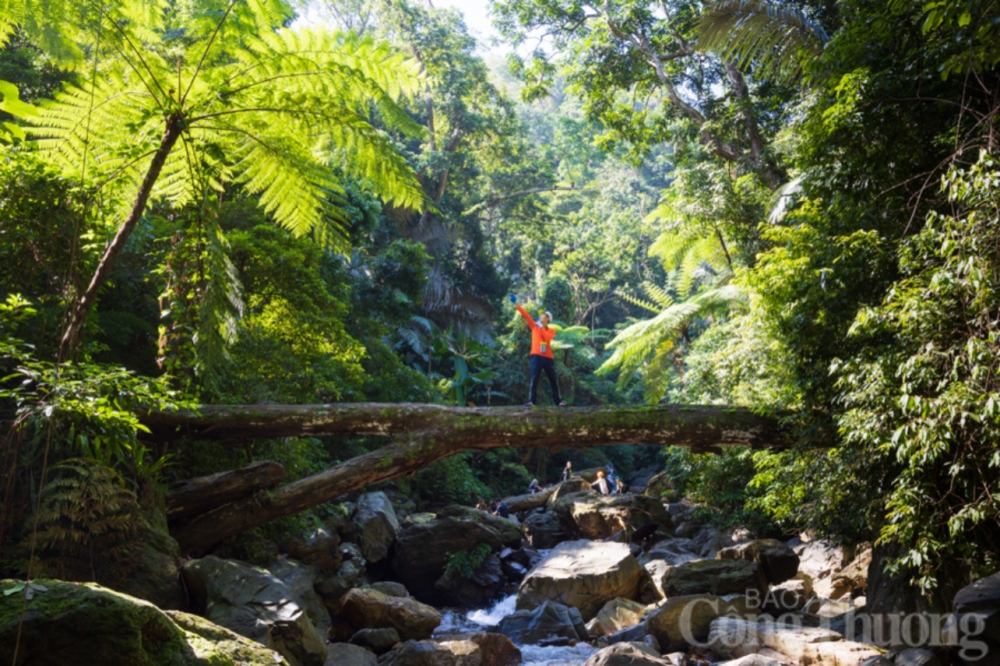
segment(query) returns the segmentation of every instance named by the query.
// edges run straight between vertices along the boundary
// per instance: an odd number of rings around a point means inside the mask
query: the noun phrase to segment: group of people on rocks
[[[509,518],[509,509],[502,499],[495,499],[488,504],[484,498],[479,498],[476,508],[480,510],[487,511],[493,515],[505,518]]]
[[[610,468],[608,477],[604,471],[598,471],[596,480],[590,486],[600,491],[603,495],[612,494],[622,494],[627,492],[627,488],[621,478]],[[532,480],[527,489],[527,494],[533,494],[541,492],[545,489],[536,478]],[[566,466],[563,471],[562,477],[562,481],[566,481],[573,476],[572,461],[567,461]]]
[[[596,480],[590,485],[604,495],[613,494],[623,494],[627,492],[627,487],[619,476],[611,469],[607,477],[604,471],[598,471]],[[483,498],[479,498],[476,509],[488,512],[494,515],[509,518],[509,509],[502,499],[498,498],[489,503]],[[527,492],[532,495],[545,489],[536,478],[532,480],[528,487]],[[566,481],[573,476],[572,461],[567,461],[562,476],[562,481]]]

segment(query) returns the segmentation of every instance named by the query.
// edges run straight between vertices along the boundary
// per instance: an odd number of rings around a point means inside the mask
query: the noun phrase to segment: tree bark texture
[[[283,480],[285,473],[284,466],[274,461],[266,460],[252,463],[239,469],[186,480],[171,487],[166,497],[166,512],[168,520],[172,522],[182,522],[229,502],[275,487]]]
[[[414,404],[345,403],[324,405],[204,406],[199,413],[150,413],[141,418],[155,437],[231,438],[336,435],[378,435],[392,437],[392,444],[346,461],[318,474],[224,505],[199,516],[173,531],[184,552],[200,554],[221,540],[258,525],[302,511],[373,484],[411,474],[443,458],[467,450],[482,450],[507,446],[528,447],[583,448],[607,444],[685,445],[696,451],[710,451],[722,446],[743,445],[758,448],[784,448],[792,442],[776,418],[761,416],[745,409],[699,406],[626,407],[544,409],[508,408],[469,408]]]
[[[68,322],[60,342],[58,360],[62,362],[70,360],[74,355],[86,317],[93,306],[117,259],[144,213],[149,198],[168,157],[180,135],[183,118],[176,113],[167,117],[165,129],[159,146],[152,159],[133,202],[130,212],[105,250],[86,289],[71,306]]]

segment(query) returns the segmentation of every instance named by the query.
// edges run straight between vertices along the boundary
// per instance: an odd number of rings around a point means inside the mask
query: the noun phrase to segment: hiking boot
[[[527,407],[533,408],[534,407],[534,403],[530,402],[525,403],[524,406]]]

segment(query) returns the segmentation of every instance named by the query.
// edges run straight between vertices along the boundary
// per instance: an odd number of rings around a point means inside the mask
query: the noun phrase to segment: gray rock
[[[423,640],[419,641],[407,641],[398,648],[381,656],[378,661],[379,666],[483,666],[483,653],[479,646],[471,640],[456,640],[440,641]]]
[[[524,521],[522,525],[526,539],[535,548],[548,549],[554,547],[566,538],[565,534],[560,523],[559,517],[555,512],[547,511],[542,513],[531,513]]]
[[[744,594],[748,591],[758,594],[762,597],[769,587],[758,563],[750,561],[704,560],[688,562],[669,568],[662,577],[662,591],[667,598],[699,594],[713,594],[719,596],[731,594]]]
[[[566,645],[576,641],[589,640],[578,613],[574,616],[571,609],[561,604],[546,601],[532,610],[519,610],[501,620],[496,630],[518,644]]]
[[[447,604],[462,608],[480,608],[489,606],[490,602],[497,598],[506,582],[506,578],[501,567],[499,558],[495,555],[489,555],[469,578],[465,578],[454,572],[445,572],[435,583],[435,587],[442,595]]]
[[[36,581],[32,599],[25,599],[24,593],[0,594],[0,663],[39,666],[60,666],[71,664],[110,666],[133,666],[137,664],[169,664],[173,666],[200,666],[208,663],[218,666],[277,666],[288,663],[277,653],[249,639],[214,624],[203,618],[178,611],[162,611],[148,602],[90,583],[70,583],[54,580]],[[0,590],[11,590],[19,581],[1,580]],[[20,639],[16,663],[13,654],[18,635]]]
[[[320,527],[304,537],[298,537],[290,540],[284,547],[286,552],[294,559],[315,566],[323,573],[333,573],[339,570],[341,563],[340,540],[337,534]]]
[[[366,628],[358,630],[350,639],[350,643],[354,645],[369,649],[377,655],[380,655],[392,649],[401,640],[398,633],[394,628],[388,627],[382,628]]]
[[[379,581],[381,582],[370,583],[369,587],[389,596],[393,596],[406,598],[410,596],[404,585],[400,583],[392,581]]]
[[[895,666],[942,666],[941,660],[930,650],[918,648],[907,648],[898,653],[895,659]]]
[[[469,636],[469,640],[479,646],[482,656],[481,666],[519,666],[522,662],[522,654],[519,648],[507,637],[499,633],[481,632]]]
[[[584,666],[672,666],[670,662],[662,658],[658,652],[645,643],[621,642],[610,646],[599,651],[593,655],[585,662]]]
[[[419,640],[430,637],[434,630],[441,624],[441,614],[436,609],[415,599],[386,595],[371,588],[356,588],[349,591],[342,599],[340,617],[350,623],[355,629],[391,627],[396,630],[403,640]]]
[[[608,636],[607,639],[609,644],[614,644],[622,642],[630,642],[641,643],[645,641],[646,636],[651,636],[647,621],[641,621],[633,626],[622,629]]]
[[[792,548],[785,543],[775,539],[758,539],[721,550],[718,554],[719,559],[728,560],[742,560],[755,562],[759,564],[769,584],[777,585],[793,578],[798,571],[799,558]]]
[[[191,560],[184,564],[182,571],[195,605],[204,610],[205,617],[215,623],[276,650],[290,662],[310,666],[323,666],[326,656],[326,643],[311,621],[306,607],[313,604],[295,595],[295,589],[302,589],[301,579],[288,584],[270,571],[241,562],[208,556],[199,560]],[[285,562],[290,569],[306,566]]]
[[[344,643],[333,643],[327,646],[327,654],[325,666],[377,666],[378,662],[376,655],[363,647]]]
[[[441,594],[433,585],[444,573],[445,566],[451,554],[472,549],[481,544],[488,544],[493,551],[499,551],[508,546],[516,548],[521,542],[521,529],[509,520],[467,507],[449,506],[435,514],[413,514],[401,526],[392,558],[392,568],[397,577],[416,598],[432,603],[440,601]]]
[[[316,583],[316,590],[327,603],[335,605],[344,594],[361,583],[365,572],[363,561],[348,560],[343,562],[339,570],[334,574],[323,577]]]
[[[522,609],[532,609],[547,600],[578,608],[585,620],[590,620],[606,602],[616,598],[634,599],[646,574],[626,545],[585,540],[564,542],[550,551],[549,555],[532,570],[520,585],[517,597],[517,608]]]
[[[784,666],[784,663],[775,659],[758,654],[750,654],[743,657],[733,660],[720,663],[719,666]]]
[[[363,494],[359,497],[354,511],[353,520],[357,527],[361,552],[367,561],[373,563],[381,561],[386,558],[393,543],[396,539],[399,528],[399,524],[391,502],[382,491]]]

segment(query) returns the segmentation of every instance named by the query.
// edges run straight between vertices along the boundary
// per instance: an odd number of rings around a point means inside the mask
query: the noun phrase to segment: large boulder
[[[650,478],[646,484],[643,494],[661,501],[676,502],[679,497],[679,494],[674,483],[669,474],[664,471]]]
[[[570,526],[582,536],[592,539],[604,539],[621,530],[628,532],[649,524],[655,524],[665,530],[672,529],[672,519],[660,500],[640,495],[601,495],[591,492],[580,494],[570,494],[555,501],[553,508],[564,525]]]
[[[701,594],[726,595],[751,593],[762,597],[768,589],[767,581],[757,562],[740,560],[703,560],[687,562],[667,569],[662,578],[660,583],[663,594],[667,597]]]
[[[604,603],[616,598],[634,599],[646,574],[626,544],[581,540],[565,542],[555,548],[529,572],[519,587],[517,597],[517,609],[531,609],[548,600],[578,608],[585,621],[593,618]]]
[[[672,662],[662,658],[660,654],[651,647],[643,643],[633,642],[620,642],[603,649],[594,654],[585,662],[583,666],[672,666]]]
[[[532,547],[542,549],[552,548],[565,539],[566,535],[563,529],[558,515],[553,511],[546,511],[541,513],[533,512],[523,521],[522,526],[526,539]]]
[[[665,539],[654,544],[641,558],[644,563],[656,560],[662,560],[672,567],[690,561],[701,559],[700,555],[696,553],[690,540],[684,539]]]
[[[335,573],[340,569],[342,558],[339,548],[340,542],[339,535],[324,528],[319,528],[304,536],[294,538],[289,540],[284,546],[285,551],[294,559],[317,567],[318,570],[324,573]]]
[[[788,657],[795,662],[820,666],[854,666],[879,655],[879,651],[868,645],[844,640],[842,635],[829,629],[788,625],[774,622],[754,622],[728,617],[719,617],[713,621],[711,633],[715,640],[711,646],[712,651],[724,657],[744,656],[751,651],[760,651],[764,648],[768,648]]]
[[[850,594],[856,590],[863,590],[867,588],[869,571],[873,557],[871,548],[865,550],[840,571],[834,573],[831,578],[831,589],[829,595],[830,599],[839,599]]]
[[[435,582],[443,575],[445,566],[452,555],[473,549],[482,544],[486,544],[496,552],[506,546],[517,547],[521,541],[521,529],[512,521],[467,507],[449,506],[435,514],[415,514],[403,522],[398,535],[392,561],[392,568],[399,580],[404,583],[410,592],[419,599],[432,603],[441,601],[441,594],[434,587]]]
[[[559,484],[554,491],[549,497],[546,504],[548,510],[552,510],[556,502],[560,499],[568,495],[585,492],[597,495],[597,493],[592,487],[589,481],[579,476],[575,476]]]
[[[163,529],[148,527],[142,540],[138,555],[135,559],[137,567],[114,585],[115,589],[150,602],[162,609],[180,609],[185,607],[185,597],[180,580],[180,551],[177,542]]]
[[[600,609],[596,615],[586,626],[591,637],[597,637],[611,635],[621,630],[638,624],[641,620],[645,609],[645,605],[626,599],[615,599],[608,602]]]
[[[844,548],[829,543],[821,540],[813,540],[795,545],[793,549],[800,559],[799,566],[799,572],[808,575],[812,581],[815,593],[821,597],[829,598],[832,590],[832,576],[844,566],[850,558]]]
[[[462,608],[480,608],[488,606],[491,602],[499,596],[506,582],[506,578],[502,569],[498,555],[490,554],[470,576],[466,577],[454,570],[446,571],[435,583],[435,588],[442,594],[446,604]]]
[[[429,640],[413,641],[407,641],[398,648],[383,655],[378,660],[379,666],[483,666],[483,653],[479,645],[468,639],[433,641]]]
[[[648,630],[657,640],[663,650],[667,651],[685,648],[703,641],[708,637],[712,621],[727,611],[726,604],[722,598],[712,595],[695,595],[670,598],[644,620]]]
[[[723,549],[718,554],[719,559],[752,561],[758,563],[768,582],[772,585],[777,585],[793,578],[798,571],[799,558],[792,548],[782,541],[775,539],[757,539],[752,541]]]
[[[62,666],[66,664],[91,664],[105,666],[133,666],[144,663],[153,666],[199,666],[209,663],[220,666],[271,666],[288,663],[277,653],[257,643],[202,618],[177,611],[162,611],[148,602],[92,584],[42,580],[35,580],[30,588],[31,598],[27,600],[23,591],[0,595],[0,663],[39,666]],[[21,581],[1,580],[0,590],[7,592],[21,585]],[[15,644],[19,658],[14,662]]]
[[[520,610],[503,618],[496,630],[518,644],[565,645],[589,638],[578,610],[561,604],[545,601],[536,608],[529,610]]]
[[[975,664],[994,664],[1000,654],[1000,572],[976,581],[960,590],[955,596],[953,602],[954,613],[948,619],[942,636],[948,644],[956,646],[978,642],[985,648],[985,654],[979,659],[967,659],[964,663]]]
[[[356,588],[349,591],[342,599],[340,616],[356,629],[390,627],[396,630],[402,640],[418,640],[430,637],[433,632],[441,623],[441,614],[434,608],[411,598],[386,595],[372,588]]]
[[[307,567],[286,561],[279,572],[291,579],[287,583],[271,571],[238,561],[209,556],[183,564],[182,571],[194,604],[211,621],[272,648],[281,653],[291,664],[323,666],[326,654],[325,640],[313,622],[329,622],[322,605],[302,596],[306,588],[311,589],[311,576],[304,571]],[[309,610],[318,615],[310,619]]]
[[[399,523],[392,504],[383,491],[364,494],[358,499],[354,510],[353,519],[358,531],[358,541],[364,558],[370,563],[377,563],[386,558],[392,545],[396,539],[399,528]]]

